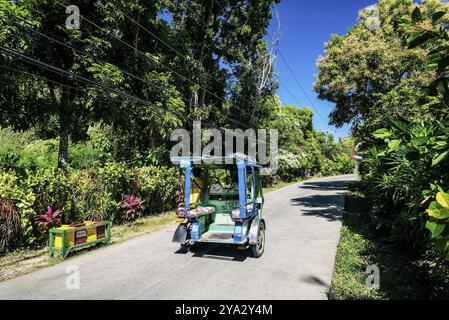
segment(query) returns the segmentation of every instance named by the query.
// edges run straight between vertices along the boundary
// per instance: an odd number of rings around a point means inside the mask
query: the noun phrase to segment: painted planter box
[[[99,243],[110,242],[111,236],[111,221],[83,221],[85,222],[69,225],[63,225],[58,228],[54,228],[49,231],[49,245],[48,254],[51,256],[57,255],[61,256],[65,259],[72,251],[89,247]]]

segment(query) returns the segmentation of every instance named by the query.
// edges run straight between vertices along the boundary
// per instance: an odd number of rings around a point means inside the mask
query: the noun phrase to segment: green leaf
[[[416,6],[412,13],[412,20],[414,23],[421,22],[423,18],[421,11],[419,7],[420,6]]]
[[[432,221],[427,221],[426,225],[424,226],[432,233],[432,237],[434,238],[440,235],[444,231],[446,224],[443,224]]]
[[[402,27],[410,27],[412,25],[412,21],[408,19],[404,18],[402,18],[398,20],[398,25]]]
[[[430,217],[436,219],[441,220],[449,218],[449,209],[444,208],[440,209],[430,209],[430,208],[426,210],[426,211],[429,216]]]
[[[422,33],[414,31],[416,32],[411,32],[408,36],[406,40],[407,42],[407,44],[409,44],[416,40],[417,39],[422,35],[420,34]]]
[[[430,55],[428,61],[430,66],[431,65],[437,64],[442,60],[443,56],[442,53],[438,52]]]
[[[400,145],[402,141],[397,139],[395,140],[390,141],[388,145],[389,149],[394,151],[394,150],[398,149],[398,148]]]
[[[432,16],[432,20],[434,23],[439,21],[447,12],[445,11],[439,11],[435,12]]]
[[[439,191],[436,197],[437,203],[443,207],[444,208],[449,209],[449,194],[444,192]]]
[[[435,38],[437,36],[434,32],[429,31],[422,33],[418,32],[414,32],[410,33],[407,39],[407,43],[410,49],[411,48],[415,48],[425,43],[431,39]]]
[[[427,137],[416,137],[411,140],[412,145],[415,147],[417,147],[422,146],[426,144],[428,139]]]
[[[392,136],[393,134],[392,132],[385,128],[383,128],[374,132],[373,135],[376,138],[381,139],[385,139]]]
[[[446,159],[449,155],[449,151],[446,151],[434,157],[432,161],[432,167],[436,166],[437,165]]]

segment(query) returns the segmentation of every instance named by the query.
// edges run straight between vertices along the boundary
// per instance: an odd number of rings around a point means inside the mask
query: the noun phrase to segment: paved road
[[[250,258],[245,252],[230,248],[207,246],[194,253],[178,253],[178,245],[170,242],[175,228],[174,224],[160,230],[120,244],[102,248],[91,253],[72,258],[62,263],[0,284],[0,299],[226,299],[325,299],[330,285],[341,224],[345,190],[349,182],[357,178],[353,175],[312,180],[281,189],[266,195],[265,217],[267,222],[266,251],[261,259]],[[79,290],[67,289],[67,272],[79,268],[80,286]],[[70,286],[76,283],[68,281]]]

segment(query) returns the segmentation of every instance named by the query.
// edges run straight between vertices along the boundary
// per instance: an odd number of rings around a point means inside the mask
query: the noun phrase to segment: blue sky
[[[324,45],[329,39],[332,34],[345,34],[350,27],[356,22],[359,10],[376,3],[376,0],[281,0],[280,4],[274,7],[279,13],[282,35],[279,50],[288,63],[315,106],[325,120],[324,122],[314,109],[314,126],[319,130],[326,131],[328,127],[328,116],[334,105],[328,102],[319,100],[312,89],[317,71],[316,64],[317,58],[323,54]],[[311,107],[309,102],[291,74],[283,61],[279,57],[276,67],[276,71],[283,86],[287,87],[302,105]],[[284,105],[299,105],[281,85],[278,93]],[[349,125],[338,129],[330,125],[329,130],[337,138],[349,135]],[[278,24],[274,17],[270,31]]]

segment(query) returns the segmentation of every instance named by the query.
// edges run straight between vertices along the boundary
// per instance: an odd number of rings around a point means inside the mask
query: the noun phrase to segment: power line
[[[77,88],[60,82],[49,79],[45,77],[40,76],[35,74],[30,73],[23,70],[19,70],[19,69],[4,65],[0,65],[0,67],[6,70],[7,70],[24,74],[34,77],[47,82],[74,90],[78,91],[85,92],[85,89]]]
[[[93,26],[111,36],[131,49],[134,50],[146,58],[149,58],[166,69],[172,72],[181,78],[198,87],[217,99],[224,103],[228,102],[209,90],[205,88],[198,83],[196,83],[180,73],[176,71],[172,68],[167,66],[157,59],[151,56],[148,56],[143,52],[134,47],[125,41],[124,41],[115,35],[110,33],[109,31],[98,25],[80,14],[79,16]],[[168,44],[162,40],[153,33],[123,12],[114,5],[113,5],[116,10],[119,11],[144,30],[157,39],[174,50],[178,52],[182,57],[182,54],[178,50],[172,47]],[[237,106],[233,106],[238,110],[249,116],[250,118],[254,116],[249,113],[249,112],[242,109]],[[239,97],[244,100],[250,104],[254,103],[244,97]],[[67,7],[57,0],[55,0],[60,6]],[[216,79],[210,74],[206,72],[206,74],[212,78]],[[219,82],[227,88],[226,84]]]
[[[300,102],[299,101],[296,97],[290,90],[288,87],[281,82],[279,81],[280,84],[289,95],[294,99],[296,103],[298,103],[299,106],[304,107],[304,105]]]
[[[284,57],[279,49],[278,50],[279,55],[285,64],[292,75],[295,81],[296,82],[308,101],[311,105],[311,106],[316,112],[323,122],[323,123],[328,124],[328,121],[326,121],[314,104],[304,88],[301,84],[295,73],[294,73],[292,69],[285,58]]]
[[[152,32],[130,16],[121,9],[117,8],[112,2],[107,2],[110,4],[118,11],[131,21],[160,42],[177,54],[178,56],[183,57],[183,53],[182,53],[177,49],[172,46]],[[227,86],[228,85],[222,82],[212,75],[208,74],[210,77],[218,83],[222,85],[226,88]],[[187,61],[199,71],[202,71],[191,61],[187,59],[185,60]]]
[[[75,78],[84,83],[87,84],[93,85],[102,89],[107,92],[123,96],[131,100],[133,100],[139,103],[155,107],[150,102],[140,98],[134,96],[115,88],[110,87],[106,85],[91,80],[66,70],[61,69],[52,65],[41,61],[20,53],[7,47],[0,46],[0,50],[7,54],[15,56],[25,61],[48,70],[57,74],[62,75],[68,78]],[[182,118],[189,120],[193,120],[188,117],[182,114],[164,107],[158,107],[158,108]]]
[[[109,93],[117,94],[118,95],[141,104],[148,105],[156,107],[148,101],[129,94],[118,89],[114,88],[108,86],[88,79],[79,75],[66,70],[61,69],[52,65],[41,61],[20,53],[7,47],[0,46],[0,51],[10,55],[13,55],[24,61],[37,66],[48,70],[59,75],[62,75],[68,78],[75,78],[84,83],[93,85]],[[156,109],[161,109],[167,112],[192,122],[192,124],[195,120],[191,118],[172,110],[163,107],[159,107]],[[239,136],[245,138],[245,136],[234,132],[234,131],[221,127],[221,129],[225,131],[229,131],[235,136]],[[203,122],[212,127],[213,128],[209,122]]]
[[[39,35],[49,40],[57,43],[65,47],[73,50],[85,56],[89,56],[94,59],[100,62],[109,64],[117,68],[122,72],[127,75],[145,83],[151,87],[156,88],[160,90],[164,90],[164,88],[151,83],[144,79],[126,70],[116,66],[97,57],[92,54],[63,42],[56,39],[40,32],[28,26],[23,25],[19,23],[13,19],[6,18],[6,19]],[[222,116],[230,121],[242,126],[248,128],[248,126],[240,121],[233,118],[226,116]],[[181,99],[185,103],[189,103],[185,99]],[[220,110],[215,110],[214,108],[213,112],[220,112]]]
[[[85,17],[81,15],[78,15],[84,20],[85,20],[92,25],[106,33],[108,35],[110,35],[117,40],[122,43],[129,47],[131,49],[137,52],[146,58],[150,58],[152,60],[156,63],[162,66],[171,72],[172,72],[177,75],[183,79],[196,86],[208,93],[212,96],[225,103],[226,103],[226,100],[218,96],[214,93],[196,83],[170,67],[169,67],[162,63],[157,59],[151,56],[146,55],[145,53],[134,47],[125,41],[124,41],[117,36],[113,34],[111,34],[109,30],[106,30],[90,20]],[[67,7],[57,0],[54,0],[64,8]]]

